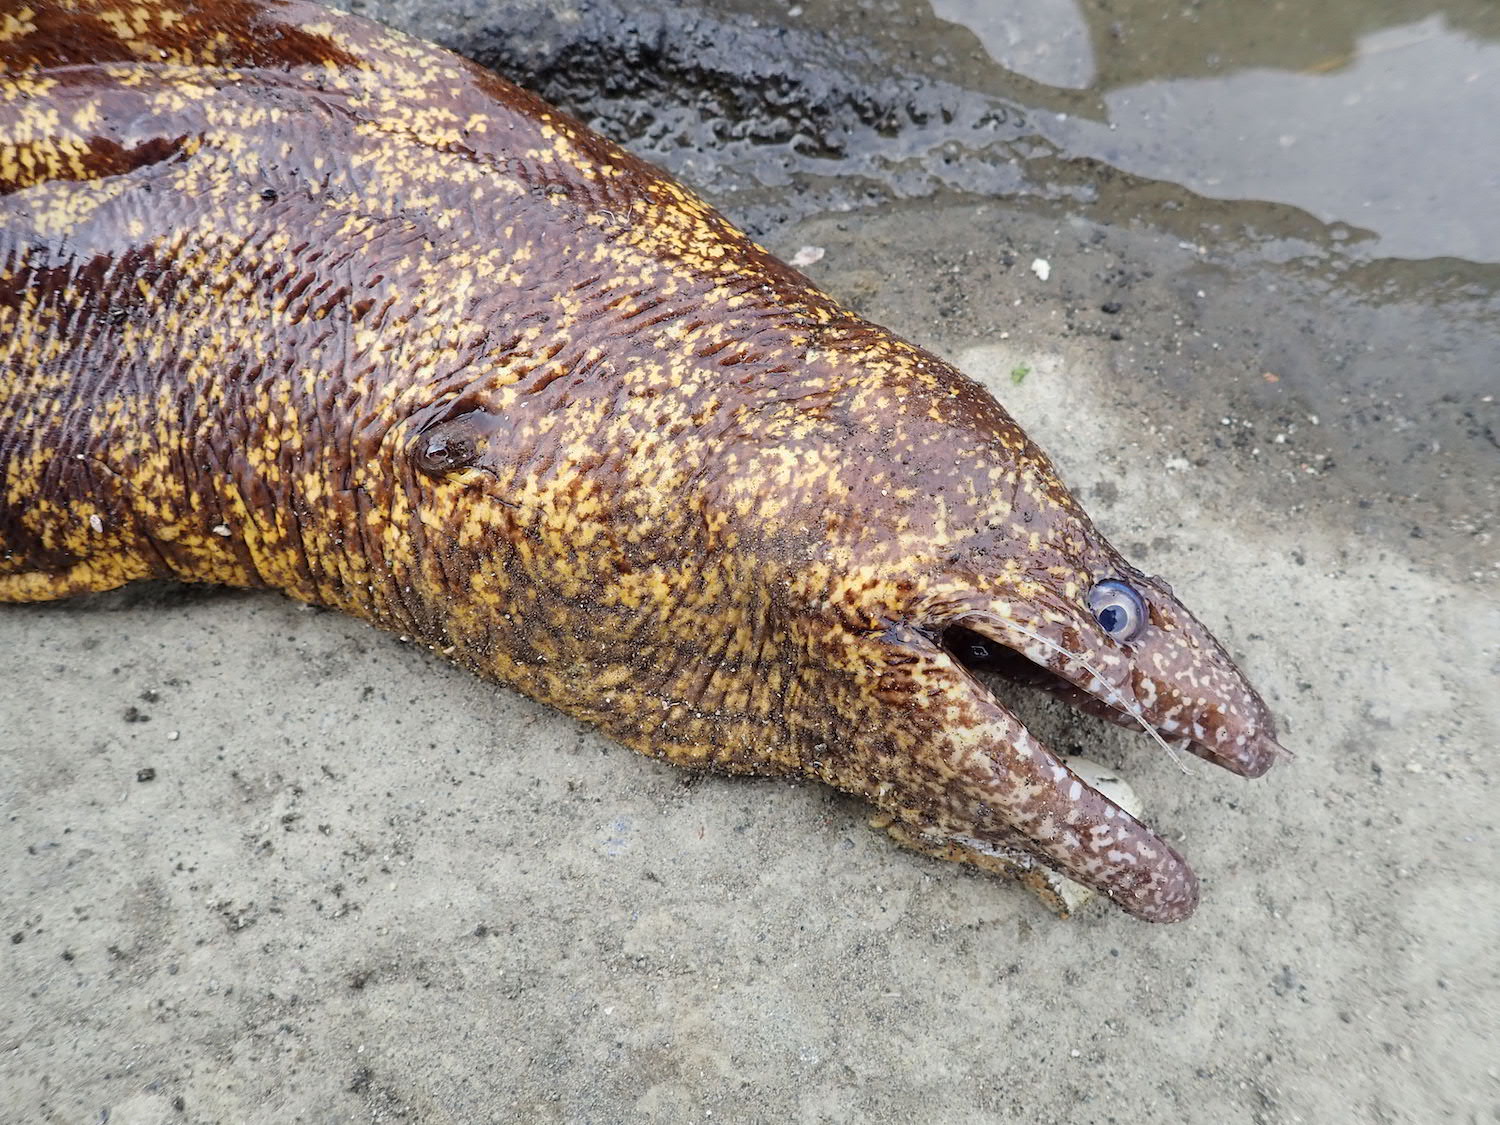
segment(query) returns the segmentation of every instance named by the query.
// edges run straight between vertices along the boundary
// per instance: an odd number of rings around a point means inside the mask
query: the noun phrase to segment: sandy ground
[[[940,350],[990,387],[1052,456],[1106,532],[1140,564],[1166,576],[1263,686],[1298,757],[1251,784],[1194,763],[1189,777],[1138,737],[1023,699],[1027,721],[1057,745],[1120,765],[1204,878],[1204,905],[1188,924],[1153,928],[1098,905],[1062,923],[1017,888],[902,851],[865,825],[860,805],[812,786],[683,778],[532,702],[472,678],[361,624],[264,594],[148,586],[74,603],[0,609],[0,907],[7,969],[0,981],[0,1120],[17,1122],[558,1121],[1486,1122],[1500,1120],[1497,799],[1493,752],[1500,733],[1500,605],[1486,539],[1470,526],[1413,528],[1409,512],[1443,506],[1436,492],[1395,508],[1358,456],[1331,460],[1322,445],[1354,446],[1264,379],[1266,340],[1294,315],[1340,333],[1344,308],[1246,295],[1171,234],[1098,227],[1051,208],[1005,209],[973,202],[921,203],[767,229],[773,249],[825,248],[813,275],[869,314]],[[1244,307],[1242,336],[1213,335],[1215,304]],[[1187,395],[1169,371],[1173,354],[1204,375]],[[1039,255],[1053,264],[1047,283],[1026,268]]]

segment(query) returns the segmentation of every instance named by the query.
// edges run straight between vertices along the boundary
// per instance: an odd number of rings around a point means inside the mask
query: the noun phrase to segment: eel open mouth
[[[1198,898],[1197,880],[1184,859],[1116,800],[1119,790],[1107,787],[1069,760],[1059,758],[1031,734],[975,673],[986,673],[1017,684],[1040,687],[1087,713],[1130,727],[1143,727],[1164,746],[1185,749],[1247,778],[1261,775],[1282,751],[1266,727],[1258,727],[1256,713],[1229,706],[1188,723],[1176,717],[1165,722],[1139,699],[1140,691],[1105,681],[1091,664],[1062,650],[1054,657],[1045,645],[1010,646],[990,634],[1007,632],[1006,623],[968,620],[945,629],[939,641],[947,655],[969,675],[997,722],[988,744],[997,768],[1006,775],[1003,819],[1014,830],[1013,845],[1072,880],[1102,892],[1133,915],[1155,921],[1176,921],[1192,913]],[[1148,680],[1133,663],[1126,671],[1125,683],[1145,684],[1148,701],[1174,690],[1164,681]],[[967,835],[952,837],[960,845],[992,855],[1014,850],[1009,843],[987,843]]]

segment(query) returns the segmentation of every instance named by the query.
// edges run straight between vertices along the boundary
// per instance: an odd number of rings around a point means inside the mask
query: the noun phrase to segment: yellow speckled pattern
[[[689,767],[818,778],[879,805],[899,839],[927,851],[1026,876],[1038,862],[1064,870],[1145,919],[1183,918],[1197,901],[1194,876],[1173,849],[1077,778],[973,677],[952,638],[987,637],[1095,711],[1141,720],[1242,774],[1263,772],[1275,748],[1266,709],[1216,643],[1160,583],[1135,572],[1097,533],[1039,452],[988,394],[940,360],[857,318],[744,237],[688,191],[523,91],[442,50],[310,4],[231,0],[30,0],[0,15],[0,602],[52,599],[154,576],[278,589],[414,637],[461,664],[592,722],[634,749]],[[1149,625],[1127,644],[1105,632],[1087,594],[1104,578],[1129,582],[1149,603]]]

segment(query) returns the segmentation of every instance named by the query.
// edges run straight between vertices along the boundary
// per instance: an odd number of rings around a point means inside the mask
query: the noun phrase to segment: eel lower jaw
[[[993,724],[987,754],[1007,776],[991,807],[998,815],[974,819],[971,830],[947,833],[950,842],[966,849],[994,855],[996,833],[1013,832],[1001,847],[1018,846],[1045,865],[1083,887],[1104,894],[1125,911],[1146,921],[1177,922],[1190,916],[1198,901],[1198,881],[1182,856],[1115,799],[1114,793],[1091,775],[1075,769],[1034,736],[975,673],[992,672],[1010,680],[1057,689],[1058,677],[1020,657],[1021,664],[999,655],[983,668],[957,654],[952,629],[943,644],[954,664],[965,673]]]
[[[1030,653],[1006,643],[1002,626],[975,619],[951,626],[942,634],[942,647],[993,706],[1012,721],[999,727],[1024,750],[1009,758],[1017,772],[1012,784],[1033,789],[1051,789],[1054,811],[1069,827],[1061,834],[1037,834],[1024,846],[1041,861],[1072,880],[1106,894],[1129,913],[1150,921],[1177,921],[1191,914],[1197,902],[1197,880],[1179,854],[1089,777],[1053,756],[1009,711],[977,673],[987,673],[1003,681],[1040,687],[1085,712],[1128,727],[1141,727],[1171,753],[1172,742],[1243,777],[1255,777],[1264,773],[1282,751],[1271,737],[1252,730],[1226,735],[1224,749],[1157,727],[1136,703],[1137,714],[1128,713],[1118,690],[1111,690],[1085,667],[1077,678],[1037,662]]]

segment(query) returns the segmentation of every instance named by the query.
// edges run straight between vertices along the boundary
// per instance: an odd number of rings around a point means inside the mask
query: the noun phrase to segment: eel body
[[[1099,535],[1044,456],[989,394],[944,362],[847,311],[672,180],[521,89],[439,48],[299,0],[27,0],[0,8],[0,602],[40,602],[153,577],[276,589],[413,637],[462,665],[590,722],[631,748],[690,768],[817,779],[870,800],[904,844],[1022,877],[1057,869],[1147,920],[1179,920],[1195,907],[1198,884],[1182,857],[1038,742],[974,673],[984,666],[1049,684],[1089,711],[1147,728],[1247,777],[1262,774],[1278,751],[1268,711],[1220,646],[1162,583],[1135,570]]]

